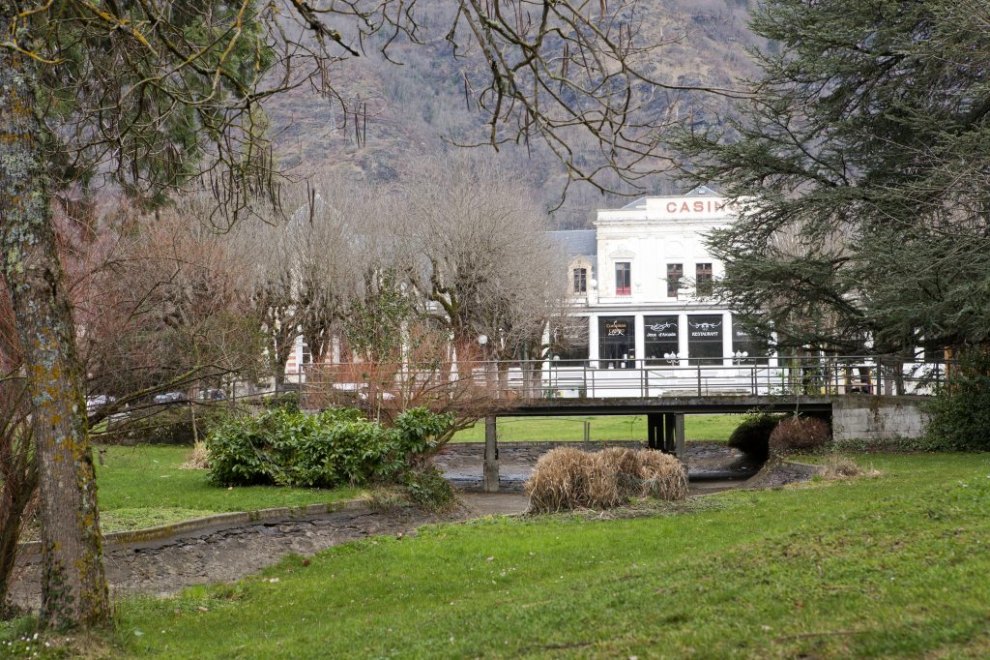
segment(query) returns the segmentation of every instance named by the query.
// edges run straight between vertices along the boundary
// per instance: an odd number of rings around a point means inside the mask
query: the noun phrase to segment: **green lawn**
[[[453,657],[680,657],[690,655],[706,657],[985,657],[990,654],[990,515],[990,457],[985,454],[859,457],[884,472],[881,477],[757,492],[739,491],[704,497],[666,515],[619,520],[572,516],[525,519],[485,519],[471,524],[430,527],[404,539],[380,538],[330,549],[310,562],[295,560],[234,585],[191,589],[174,599],[129,599],[119,603],[117,641],[122,655],[178,658]]]
[[[595,441],[634,440],[645,441],[647,435],[645,415],[624,415],[618,416],[534,417],[500,417],[497,422],[500,441],[583,441],[584,421],[591,421],[590,436]],[[685,415],[685,435],[687,440],[700,441],[704,440],[725,441],[740,422],[742,415],[716,414],[702,415]],[[480,421],[472,427],[459,432],[453,438],[453,442],[480,442],[484,440],[484,422]]]
[[[262,486],[229,488],[218,488],[207,483],[207,471],[180,468],[190,455],[191,447],[138,445],[133,447],[110,446],[96,448],[103,453],[104,464],[96,466],[102,531],[109,532],[154,526],[224,512],[241,511],[329,502],[356,497],[361,491],[357,489],[345,488],[330,490],[278,488]]]

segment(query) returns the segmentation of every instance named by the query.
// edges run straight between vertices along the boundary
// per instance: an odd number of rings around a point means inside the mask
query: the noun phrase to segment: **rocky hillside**
[[[347,112],[307,87],[276,98],[269,106],[280,162],[292,171],[304,176],[324,168],[345,169],[384,185],[402,178],[422,155],[450,149],[448,141],[483,142],[485,116],[465,97],[463,81],[477,63],[469,59],[455,59],[442,35],[451,18],[446,3],[432,1],[418,5],[430,9],[422,16],[428,34],[437,36],[420,45],[396,44],[388,53],[402,65],[390,64],[375,51],[375,43],[367,44],[367,56],[342,62],[330,72],[337,77],[336,87],[347,104]],[[643,39],[664,44],[650,74],[669,84],[730,88],[756,72],[746,50],[758,44],[747,28],[748,0],[669,0],[641,4]],[[498,159],[505,166],[521,172],[548,208],[558,201],[564,178],[562,167],[542,144],[533,143],[528,147],[511,145],[497,154],[488,148],[477,157]],[[660,94],[644,111],[661,117],[673,103],[678,119],[698,124],[717,124],[731,108],[724,97],[698,93]],[[587,222],[593,209],[620,203],[623,199],[601,195],[588,186],[571,189],[565,204],[553,214],[557,226],[581,226]],[[671,192],[677,188],[660,175],[642,184],[650,193]]]

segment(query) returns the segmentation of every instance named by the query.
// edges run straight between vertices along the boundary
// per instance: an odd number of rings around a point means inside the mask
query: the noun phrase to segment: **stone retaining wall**
[[[921,408],[926,398],[901,396],[897,397],[849,397],[838,397],[833,403],[832,427],[834,443],[839,446],[864,442],[881,446],[886,443],[892,444],[901,439],[914,439],[923,436],[927,422],[927,417]]]

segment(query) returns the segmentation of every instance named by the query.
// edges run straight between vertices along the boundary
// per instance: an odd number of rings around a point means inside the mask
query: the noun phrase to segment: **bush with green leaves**
[[[765,461],[769,455],[769,440],[772,433],[781,419],[781,416],[760,411],[747,413],[743,420],[730,436],[728,442],[729,446],[739,450],[752,460]]]
[[[401,414],[390,429],[368,420],[356,409],[332,409],[313,415],[274,408],[257,416],[228,419],[208,436],[206,444],[210,459],[210,481],[219,485],[275,484],[288,486],[328,488],[343,484],[362,485],[374,482],[399,482],[410,467],[422,463],[421,458],[435,451],[453,422],[452,416],[436,414],[424,409],[411,409]]]
[[[925,411],[930,417],[920,447],[932,451],[990,451],[990,356],[974,349],[964,354],[957,369],[952,372],[945,385],[927,405]]]
[[[427,510],[438,512],[450,510],[456,504],[456,497],[451,486],[434,465],[416,467],[407,471],[403,477],[402,484],[408,498],[415,504]]]

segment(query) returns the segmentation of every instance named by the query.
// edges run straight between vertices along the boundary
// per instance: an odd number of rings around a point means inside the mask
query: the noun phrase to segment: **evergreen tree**
[[[782,348],[812,348],[846,353],[909,354],[917,345],[960,346],[982,343],[990,338],[990,238],[987,177],[990,159],[990,6],[978,0],[840,0],[819,3],[800,0],[767,0],[755,16],[752,28],[773,46],[756,56],[764,74],[739,99],[740,117],[720,133],[682,134],[676,142],[693,167],[684,175],[692,181],[719,183],[728,195],[741,200],[744,211],[739,223],[710,237],[710,249],[727,264],[720,294],[762,332],[776,331]]]

